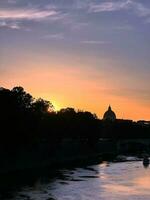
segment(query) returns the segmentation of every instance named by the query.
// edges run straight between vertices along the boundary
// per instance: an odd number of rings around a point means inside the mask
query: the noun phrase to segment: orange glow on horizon
[[[33,95],[33,97],[37,98],[41,97],[52,102],[57,112],[62,108],[69,107],[73,107],[77,109],[88,111],[96,113],[99,118],[103,118],[103,114],[107,109],[109,104],[111,105],[118,118],[138,120],[142,119],[146,120],[150,120],[150,108],[148,102],[144,102],[144,100],[133,97],[129,94],[126,95],[122,94],[122,87],[124,86],[118,84],[117,80],[114,79],[117,77],[112,77],[111,74],[105,74],[103,70],[99,76],[98,76],[96,71],[89,67],[80,66],[76,68],[72,67],[66,63],[65,67],[59,63],[54,63],[51,69],[48,68],[49,64],[47,62],[43,68],[34,66],[36,65],[29,62],[28,68],[24,68],[15,70],[9,71],[5,77],[5,73],[0,81],[1,86],[11,89],[12,87],[20,85],[28,92]]]

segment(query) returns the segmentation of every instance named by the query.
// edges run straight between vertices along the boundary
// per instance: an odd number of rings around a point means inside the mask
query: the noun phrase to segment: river
[[[67,169],[63,169],[53,173],[46,176],[46,173],[35,178],[29,183],[28,181],[20,186],[16,186],[16,182],[12,191],[7,192],[1,196],[1,199],[22,200],[121,200],[150,200],[150,167],[144,168],[142,162],[143,161],[137,161],[130,159],[125,162],[104,162],[100,164],[96,165],[92,165],[87,167],[82,167]]]

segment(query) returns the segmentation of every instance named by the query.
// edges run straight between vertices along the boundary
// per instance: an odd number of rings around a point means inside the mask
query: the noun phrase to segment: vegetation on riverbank
[[[105,152],[107,147],[109,152],[117,151],[113,146],[113,142],[109,145],[109,140],[114,141],[122,140],[129,139],[146,138],[150,138],[150,125],[145,125],[128,120],[117,120],[113,122],[98,119],[96,115],[86,111],[76,110],[73,108],[65,108],[55,113],[52,103],[46,100],[41,99],[35,99],[21,87],[15,87],[11,90],[0,87],[0,152],[1,160],[6,160],[12,158],[11,162],[15,161],[17,166],[18,159],[21,159],[22,165],[27,165],[28,160],[35,160],[35,163],[39,161],[51,159],[51,162],[55,158],[59,160],[61,156],[65,160],[78,157],[78,156],[95,154]],[[99,141],[104,140],[108,140],[106,144]],[[7,165],[6,161],[3,165]],[[139,148],[142,150],[143,146]]]

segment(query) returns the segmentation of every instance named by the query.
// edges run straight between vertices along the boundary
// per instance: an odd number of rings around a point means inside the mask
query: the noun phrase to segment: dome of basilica
[[[107,111],[104,113],[103,120],[115,121],[116,119],[116,114],[112,111],[111,106],[109,106]]]

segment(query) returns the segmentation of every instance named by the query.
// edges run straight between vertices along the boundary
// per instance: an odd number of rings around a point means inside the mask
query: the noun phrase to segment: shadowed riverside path
[[[53,172],[47,172],[35,177],[30,176],[30,180],[26,181],[22,179],[22,186],[17,187],[17,183],[13,191],[6,192],[4,196],[3,192],[3,199],[12,200],[92,200],[90,199],[97,200],[121,200],[149,200],[150,192],[150,168],[144,168],[142,162],[143,161],[137,161],[130,157],[126,162],[116,162],[112,163],[104,162],[101,164],[93,165],[86,167],[67,169],[63,169]]]

